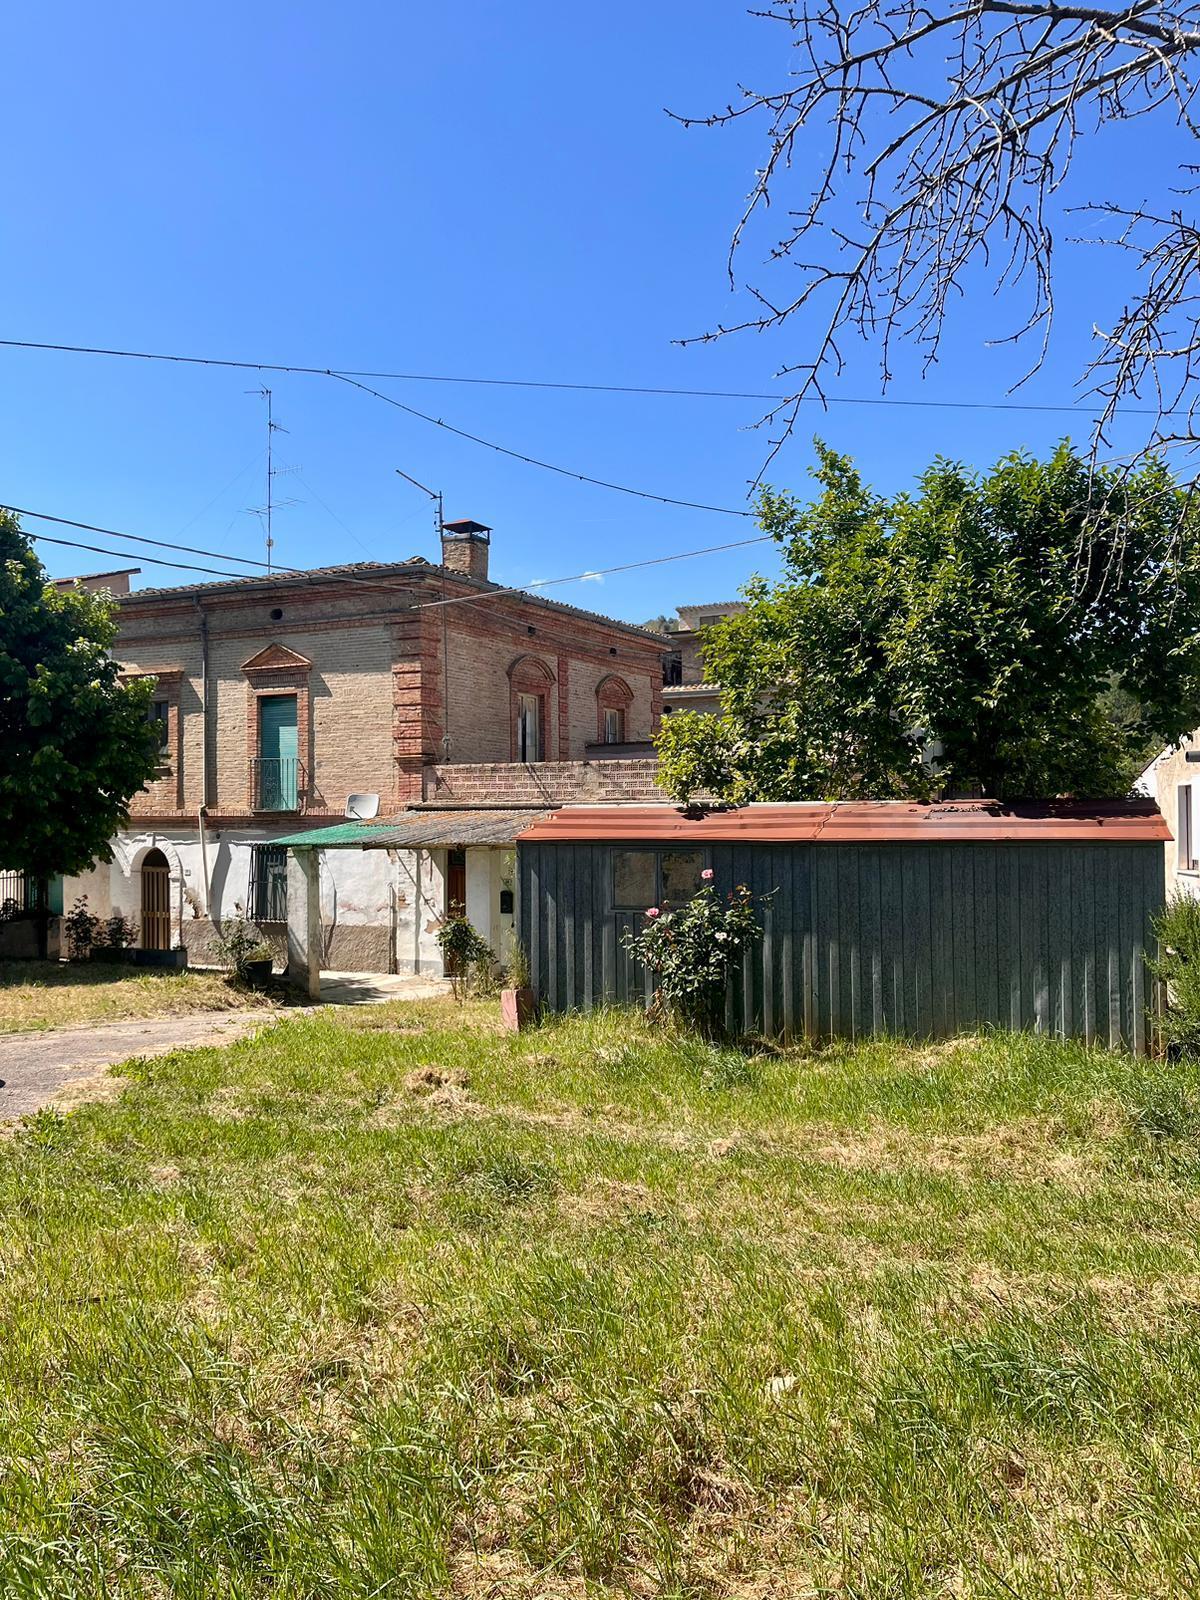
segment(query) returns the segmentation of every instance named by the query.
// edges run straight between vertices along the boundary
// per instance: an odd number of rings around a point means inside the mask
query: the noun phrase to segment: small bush
[[[220,963],[229,968],[237,980],[245,982],[251,963],[273,959],[273,952],[256,925],[247,920],[239,911],[238,915],[223,924],[220,936],[215,942],[215,952]]]
[[[1151,971],[1166,984],[1167,1002],[1162,1021],[1163,1037],[1176,1051],[1191,1056],[1200,1056],[1200,900],[1187,896],[1175,896],[1152,923],[1159,946],[1158,953],[1148,961]]]
[[[730,977],[745,953],[761,936],[750,889],[740,884],[722,899],[716,893],[711,869],[704,871],[700,890],[681,907],[647,907],[644,926],[637,932],[626,933],[622,942],[633,958],[653,974],[661,1006],[680,1021],[711,1038],[722,1035],[726,992]]]
[[[85,960],[96,940],[99,918],[88,910],[87,895],[78,898],[64,919],[63,925],[67,941],[68,957],[73,960]]]
[[[93,947],[115,951],[120,951],[135,946],[138,935],[137,921],[118,911],[112,914],[103,924],[99,924],[93,932],[92,941]]]
[[[495,952],[463,914],[451,914],[436,935],[455,997],[462,1002],[470,989],[483,993],[492,986],[496,960]]]

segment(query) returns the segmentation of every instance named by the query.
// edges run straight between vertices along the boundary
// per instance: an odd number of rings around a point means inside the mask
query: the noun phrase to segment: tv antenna
[[[261,521],[265,530],[267,576],[272,574],[274,541],[273,534],[273,513],[275,509],[283,509],[300,503],[293,498],[276,501],[274,494],[274,480],[278,477],[300,472],[300,466],[275,467],[273,456],[274,433],[288,431],[273,419],[273,394],[270,388],[264,386],[245,392],[258,395],[266,401],[267,425],[266,501],[264,506],[250,509]]]
[[[443,760],[449,761],[451,748],[449,695],[447,606],[441,605],[442,664]],[[438,541],[442,599],[446,599],[445,565],[441,547],[444,524],[443,494],[440,490],[434,491],[397,467],[396,473],[427,496],[433,502],[435,523],[435,536]]]

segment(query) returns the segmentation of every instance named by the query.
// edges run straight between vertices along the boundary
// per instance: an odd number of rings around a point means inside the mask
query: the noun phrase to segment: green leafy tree
[[[758,578],[746,589],[747,609],[705,631],[706,674],[721,686],[721,715],[675,714],[658,737],[663,783],[681,800],[705,791],[728,801],[840,798],[921,798],[946,791],[1010,798],[1125,794],[1148,751],[1173,742],[1200,723],[1200,522],[1191,498],[1156,460],[1132,474],[1097,472],[1064,444],[1045,462],[1014,454],[983,475],[939,459],[924,473],[914,494],[885,498],[868,489],[849,461],[818,445],[820,495],[808,505],[768,492],[761,500],[761,521],[780,546],[785,576],[774,585]]]
[[[123,684],[110,652],[117,630],[114,609],[107,597],[77,588],[59,591],[52,586],[14,516],[0,510],[0,865],[44,877],[80,871],[109,855],[108,841],[127,819],[129,801],[153,775],[158,761],[156,736],[146,720],[153,683],[149,679]]]

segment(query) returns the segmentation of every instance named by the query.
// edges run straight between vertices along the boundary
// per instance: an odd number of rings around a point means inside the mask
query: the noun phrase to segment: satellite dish
[[[378,815],[380,798],[378,794],[366,793],[353,793],[348,796],[346,803],[344,814],[347,819],[363,821],[370,820]]]

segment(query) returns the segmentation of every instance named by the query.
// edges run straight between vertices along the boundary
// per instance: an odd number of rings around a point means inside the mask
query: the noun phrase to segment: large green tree
[[[118,666],[109,653],[117,632],[113,603],[103,594],[53,588],[14,516],[0,510],[0,866],[27,871],[39,877],[76,872],[107,856],[109,840],[127,818],[128,802],[152,776],[158,760],[156,738],[146,719],[153,681],[120,682]]]
[[[706,631],[705,676],[721,685],[722,715],[678,714],[665,721],[659,742],[663,782],[681,800],[705,790],[727,800],[924,797],[944,791],[1012,798],[1124,794],[1148,749],[1171,743],[1200,724],[1200,518],[1191,498],[1157,461],[1126,475],[1096,471],[1063,444],[1047,462],[1015,454],[984,475],[940,459],[923,474],[915,493],[886,498],[868,489],[849,461],[818,445],[820,495],[808,505],[768,492],[761,501],[762,525],[779,542],[785,573],[777,584],[756,579],[746,590],[747,610]]]

